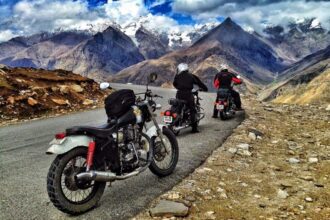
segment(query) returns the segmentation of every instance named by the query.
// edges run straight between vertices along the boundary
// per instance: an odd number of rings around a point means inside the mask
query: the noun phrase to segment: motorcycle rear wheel
[[[77,147],[63,155],[58,155],[53,162],[49,170],[47,178],[47,189],[49,197],[54,206],[64,213],[75,215],[83,213],[95,207],[103,194],[106,184],[105,182],[92,182],[78,183],[75,179],[75,175],[86,170],[86,165],[87,147]],[[78,166],[77,162],[78,157],[80,161]],[[79,194],[75,193],[83,192]],[[80,196],[81,200],[78,200]]]
[[[177,164],[179,156],[179,152],[178,143],[176,138],[173,132],[168,128],[164,127],[163,130],[163,135],[166,143],[165,144],[166,146],[163,145],[160,139],[160,137],[152,137],[151,142],[152,140],[152,146],[154,147],[153,154],[153,158],[149,168],[151,172],[160,177],[164,177],[169,175],[172,174]],[[166,159],[170,159],[169,163],[165,163],[164,160]],[[163,167],[162,164],[166,164]]]

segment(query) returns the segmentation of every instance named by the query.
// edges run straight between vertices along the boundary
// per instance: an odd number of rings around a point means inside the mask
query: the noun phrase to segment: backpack
[[[135,104],[136,98],[134,93],[133,90],[127,89],[121,89],[123,90],[118,90],[109,95],[105,100],[105,108],[108,118],[120,117],[121,116],[125,113]]]

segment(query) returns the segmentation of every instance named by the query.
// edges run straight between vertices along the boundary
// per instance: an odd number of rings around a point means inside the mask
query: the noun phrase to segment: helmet
[[[221,64],[221,72],[228,72],[228,65],[226,64]]]
[[[180,63],[177,67],[177,74],[180,74],[181,73],[189,70],[188,65],[189,64],[184,63]]]

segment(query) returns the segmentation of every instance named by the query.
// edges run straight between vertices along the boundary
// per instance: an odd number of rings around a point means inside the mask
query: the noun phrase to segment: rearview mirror
[[[151,83],[155,82],[158,76],[157,73],[151,73],[148,77],[148,82]]]
[[[110,84],[106,82],[102,82],[101,84],[100,82],[100,89],[103,90],[104,90],[110,87]]]

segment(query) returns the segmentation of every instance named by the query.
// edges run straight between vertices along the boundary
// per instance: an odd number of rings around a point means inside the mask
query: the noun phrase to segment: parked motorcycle
[[[47,189],[49,197],[54,206],[63,212],[71,214],[79,214],[87,211],[96,206],[104,191],[107,182],[112,182],[116,180],[123,180],[139,174],[149,168],[151,172],[160,177],[170,175],[174,170],[178,161],[179,154],[178,143],[176,138],[172,131],[164,125],[158,124],[155,118],[155,110],[162,107],[153,100],[159,97],[148,88],[148,84],[156,80],[158,74],[150,74],[148,80],[146,92],[137,94],[133,93],[134,97],[129,95],[131,90],[122,92],[128,99],[121,95],[121,102],[116,102],[124,105],[131,102],[134,98],[133,104],[118,116],[114,117],[108,115],[109,119],[105,125],[99,127],[79,126],[69,128],[63,133],[56,134],[54,139],[50,142],[50,147],[46,153],[58,155],[50,166],[47,178]],[[117,105],[113,105],[106,112],[116,111]],[[101,83],[101,88],[106,89],[110,85],[106,83]],[[154,125],[147,130],[146,123],[151,122]],[[115,92],[108,97],[113,97]]]
[[[179,134],[181,130],[189,127],[192,126],[191,121],[189,108],[186,105],[186,101],[174,98],[170,98],[172,99],[169,99],[169,105],[171,105],[171,108],[162,113],[164,123],[168,125],[168,128],[172,130],[175,135],[179,135]],[[204,110],[201,106],[200,101],[203,99],[199,97],[199,89],[194,89],[192,92],[194,96],[195,100],[196,115],[197,123],[199,123],[205,116]]]

